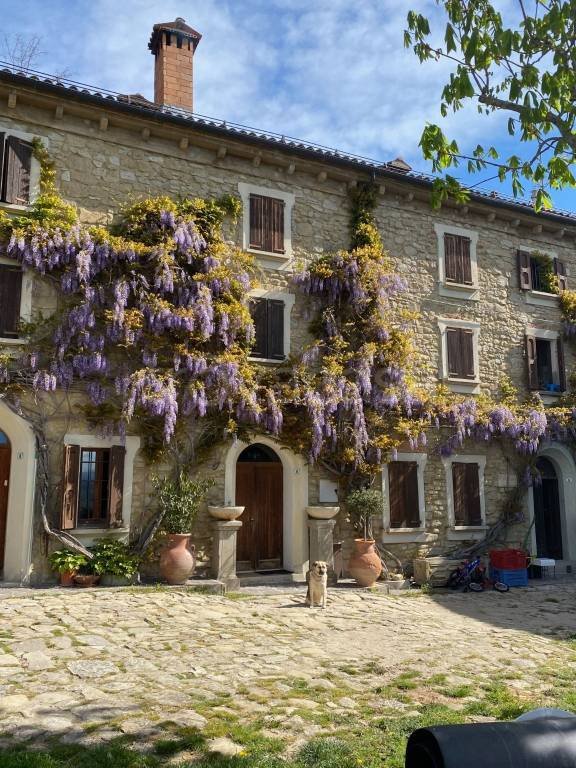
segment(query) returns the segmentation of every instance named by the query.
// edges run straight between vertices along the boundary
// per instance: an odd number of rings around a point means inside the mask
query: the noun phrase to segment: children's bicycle
[[[476,592],[483,592],[487,586],[491,585],[495,591],[502,592],[509,592],[509,586],[502,582],[492,582],[487,578],[485,565],[483,566],[479,557],[470,560],[463,561],[460,566],[452,571],[448,578],[447,587],[455,590],[459,589],[465,592],[471,591]]]

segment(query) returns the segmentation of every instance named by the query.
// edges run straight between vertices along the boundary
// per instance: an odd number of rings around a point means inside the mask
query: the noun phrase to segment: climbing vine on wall
[[[351,249],[321,255],[300,266],[293,283],[310,304],[310,342],[304,351],[277,368],[261,367],[249,359],[254,333],[247,297],[257,278],[252,257],[226,243],[221,232],[225,217],[239,215],[240,201],[227,196],[218,200],[153,198],[125,206],[114,228],[80,224],[75,209],[58,196],[51,161],[41,142],[35,142],[35,154],[41,164],[40,195],[25,217],[0,216],[0,252],[57,286],[61,306],[51,318],[38,318],[23,328],[28,340],[19,355],[11,351],[0,355],[0,386],[5,397],[22,399],[25,392],[48,393],[60,388],[85,393],[84,415],[95,428],[114,431],[139,430],[154,453],[183,433],[191,434],[199,422],[212,424],[210,443],[249,430],[268,433],[358,485],[367,481],[402,443],[424,446],[431,429],[439,429],[440,452],[447,456],[470,438],[486,442],[500,437],[523,456],[534,456],[542,440],[550,436],[572,439],[574,420],[571,400],[546,413],[537,397],[522,403],[506,381],[494,397],[461,398],[441,387],[430,389],[423,385],[411,339],[415,315],[400,309],[398,299],[408,286],[393,271],[375,221],[376,191],[372,184],[360,184],[351,195]]]

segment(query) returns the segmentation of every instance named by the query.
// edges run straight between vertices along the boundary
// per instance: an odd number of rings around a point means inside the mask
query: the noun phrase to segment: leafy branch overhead
[[[480,114],[501,113],[508,116],[507,131],[527,147],[523,157],[514,153],[505,158],[497,148],[479,145],[469,152],[462,151],[456,141],[448,139],[438,125],[426,125],[420,143],[425,158],[431,161],[435,172],[445,172],[465,161],[470,173],[491,169],[500,181],[510,179],[514,196],[523,195],[525,182],[538,187],[534,201],[536,210],[551,207],[550,190],[576,185],[573,169],[576,151],[576,0],[515,0],[506,18],[488,0],[436,0],[444,9],[446,20],[443,43],[437,43],[428,18],[415,11],[408,12],[405,47],[412,47],[421,62],[445,60],[453,65],[448,82],[444,86],[440,108],[442,115],[457,111],[472,101]],[[467,195],[452,175],[446,173],[434,186],[433,203],[438,206],[449,194],[462,201]]]

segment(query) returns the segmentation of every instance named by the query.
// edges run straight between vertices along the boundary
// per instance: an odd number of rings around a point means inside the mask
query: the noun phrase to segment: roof
[[[435,177],[429,174],[415,171],[399,158],[390,162],[380,161],[299,139],[197,114],[181,108],[156,104],[147,100],[139,94],[131,95],[123,94],[28,69],[22,70],[0,60],[0,83],[29,88],[39,92],[136,117],[159,120],[166,124],[199,131],[208,136],[239,141],[261,150],[265,149],[278,151],[307,160],[326,163],[344,170],[369,173],[373,179],[383,181],[387,179],[430,190]],[[576,226],[576,212],[558,210],[535,212],[531,200],[521,200],[504,195],[494,190],[476,187],[470,190],[470,200],[556,223]]]
[[[161,31],[173,32],[179,34],[192,40],[194,49],[195,50],[202,36],[201,34],[188,25],[182,17],[177,17],[174,21],[154,24],[151,36],[148,46],[154,55],[157,51],[158,46],[160,39]]]

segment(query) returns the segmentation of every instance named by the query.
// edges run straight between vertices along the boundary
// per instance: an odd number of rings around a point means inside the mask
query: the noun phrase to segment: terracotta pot
[[[60,572],[60,586],[65,587],[74,587],[74,576],[76,575],[76,571],[67,571],[65,572]]]
[[[193,545],[189,545],[190,538],[190,534],[169,534],[160,557],[160,572],[164,579],[170,584],[176,585],[185,583],[187,579],[191,576],[195,568],[195,558]]]
[[[354,551],[349,561],[348,566],[349,573],[357,582],[360,586],[369,587],[373,585],[379,577],[382,571],[382,565],[379,557],[374,548],[375,540],[354,539]]]
[[[101,577],[97,574],[76,574],[73,578],[75,585],[81,587],[92,587],[97,585]]]

